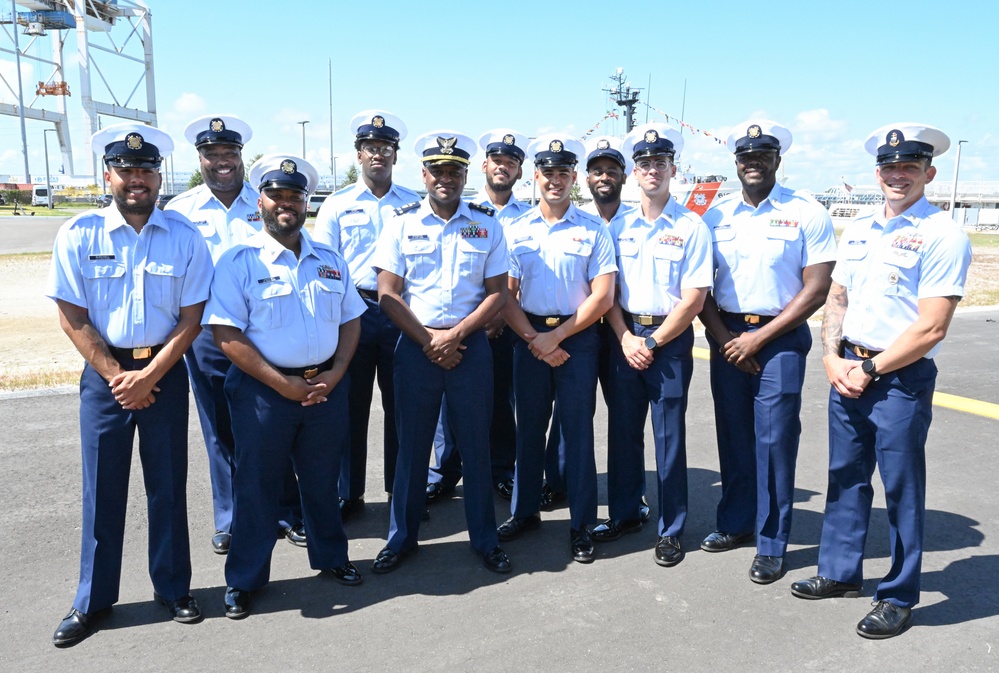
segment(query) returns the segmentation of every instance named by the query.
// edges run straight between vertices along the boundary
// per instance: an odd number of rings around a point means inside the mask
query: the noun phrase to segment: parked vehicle
[[[329,195],[330,194],[313,194],[309,199],[307,209],[307,216],[312,217],[316,216],[320,207]]]
[[[47,187],[43,185],[35,185],[32,189],[32,206],[49,206],[50,202],[51,196]]]
[[[156,206],[162,210],[177,194],[160,194],[157,199]]]

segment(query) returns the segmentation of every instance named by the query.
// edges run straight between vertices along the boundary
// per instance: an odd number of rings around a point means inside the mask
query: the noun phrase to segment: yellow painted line
[[[999,404],[992,403],[941,392],[935,392],[933,402],[935,406],[972,414],[999,421]],[[705,348],[693,347],[693,358],[708,360],[710,351]]]

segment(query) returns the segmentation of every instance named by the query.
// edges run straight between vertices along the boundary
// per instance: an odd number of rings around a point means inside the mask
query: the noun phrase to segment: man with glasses
[[[836,254],[836,241],[828,212],[810,196],[779,185],[776,178],[782,155],[790,148],[792,137],[788,128],[768,120],[748,120],[736,126],[727,139],[743,189],[717,202],[703,217],[712,234],[715,275],[714,287],[700,316],[711,348],[710,379],[714,403],[722,492],[717,512],[717,530],[705,538],[700,547],[709,553],[730,550],[757,535],[757,552],[749,573],[751,581],[762,585],[778,580],[784,572],[783,561],[792,519],[795,470],[800,431],[800,412],[806,357],[812,342],[806,320],[824,303]]]
[[[619,270],[616,301],[608,316],[616,347],[612,350],[609,376],[608,491],[610,518],[594,529],[593,536],[596,541],[609,541],[640,530],[643,524],[638,503],[645,486],[644,439],[646,417],[651,406],[657,470],[658,540],[654,549],[654,562],[663,567],[675,566],[685,557],[680,541],[687,513],[687,475],[685,433],[685,414],[692,371],[693,320],[701,310],[713,277],[710,236],[702,219],[673,200],[668,189],[676,170],[673,160],[684,144],[680,133],[666,124],[654,123],[636,127],[625,139],[624,150],[635,162],[634,174],[641,190],[641,205],[610,224]]]
[[[540,526],[546,434],[552,414],[553,402],[559,406],[559,432],[564,444],[570,515],[570,551],[574,561],[587,564],[594,560],[593,542],[588,528],[597,521],[597,491],[593,428],[597,374],[598,339],[594,323],[612,306],[615,270],[613,247],[607,229],[599,219],[576,208],[569,199],[578,161],[586,155],[582,143],[561,134],[546,134],[533,141],[527,152],[533,156],[541,203],[509,226],[507,234],[511,256],[510,289],[511,299],[504,314],[508,324],[518,335],[514,353],[514,383],[518,423],[517,458],[511,517],[498,528],[500,540],[512,540]]]
[[[233,115],[208,115],[194,120],[186,128],[185,137],[197,149],[203,183],[171,200],[165,210],[178,212],[192,221],[205,239],[214,264],[231,247],[248,239],[262,229],[257,203],[260,195],[244,179],[245,172],[241,149],[253,137],[250,126]],[[231,363],[214,343],[210,330],[202,330],[185,356],[208,456],[215,529],[211,547],[218,554],[227,554],[231,542],[233,445],[230,413],[224,390],[224,381]],[[285,504],[276,524],[293,544],[305,545],[297,485],[289,464],[284,485]]]
[[[374,381],[377,376],[383,412],[384,489],[391,494],[398,448],[393,383],[393,354],[399,335],[398,327],[378,308],[377,279],[371,263],[384,222],[395,209],[419,199],[418,193],[393,183],[393,167],[398,159],[399,142],[405,138],[407,130],[401,119],[385,111],[367,110],[356,115],[351,122],[362,179],[326,199],[318,212],[313,236],[316,241],[328,244],[343,255],[351,271],[351,277],[368,309],[361,317],[361,335],[356,353],[350,365],[349,448],[344,452],[339,487],[341,513],[345,521],[363,509],[366,475],[368,428]]]
[[[415,150],[423,162],[422,174],[427,191],[427,199],[403,206],[385,224],[372,264],[377,268],[380,306],[401,330],[394,361],[397,417],[400,443],[387,542],[374,561],[372,572],[387,573],[396,570],[406,557],[418,549],[420,523],[424,510],[429,453],[444,397],[447,401],[448,420],[462,454],[466,521],[472,550],[480,556],[486,569],[499,573],[511,572],[510,560],[498,544],[490,474],[489,435],[492,407],[492,357],[484,327],[500,311],[506,299],[508,257],[502,229],[495,220],[492,209],[463,201],[461,197],[475,145],[471,138],[447,129],[426,134],[416,140]]]
[[[493,414],[490,435],[493,486],[502,498],[510,499],[512,495],[514,470],[516,455],[516,426],[514,410],[512,372],[513,346],[515,335],[507,328],[501,312],[485,326],[493,357],[494,385]],[[479,146],[486,154],[482,167],[486,183],[472,201],[477,204],[494,210],[496,220],[504,227],[531,208],[513,196],[514,186],[521,178],[527,140],[525,136],[511,129],[501,128],[486,132],[479,138]],[[461,476],[461,459],[446,419],[446,401],[437,435],[434,442],[435,464],[429,469],[427,489],[427,503],[436,502],[451,493]]]
[[[214,340],[235,365],[229,369],[224,387],[232,412],[236,454],[233,536],[225,570],[227,588],[224,599],[225,615],[234,620],[249,615],[251,594],[268,583],[275,539],[270,523],[277,515],[282,477],[290,457],[298,477],[308,540],[309,565],[342,584],[356,587],[363,579],[348,558],[347,542],[336,503],[329,496],[331,484],[337,480],[341,462],[340,449],[345,445],[348,387],[343,381],[360,332],[359,317],[366,307],[352,284],[347,265],[337,252],[303,234],[308,196],[319,182],[316,170],[303,159],[285,154],[261,157],[251,170],[251,183],[258,185],[263,231],[225,253],[218,263],[203,324],[212,329]]]

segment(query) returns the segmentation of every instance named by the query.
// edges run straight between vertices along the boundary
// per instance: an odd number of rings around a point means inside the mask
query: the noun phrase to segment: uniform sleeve
[[[248,325],[249,309],[244,289],[247,285],[248,272],[244,265],[239,263],[240,259],[236,254],[241,248],[235,247],[223,255],[216,267],[211,284],[211,293],[205,309],[202,322],[203,326],[216,325],[225,325],[235,327],[244,332]]]
[[[590,258],[588,270],[588,279],[592,280],[598,276],[617,271],[615,252],[612,240],[607,228],[603,226],[599,226],[596,230],[593,249]]]
[[[687,245],[685,247],[684,259],[681,268],[680,289],[712,288],[714,271],[711,238],[707,225],[698,217],[694,216]]]
[[[861,231],[861,227],[855,222],[850,224],[841,236],[837,251],[836,263],[831,276],[832,280],[850,290],[852,279],[852,262],[848,258],[848,252],[851,246],[850,242],[856,239],[857,233]],[[868,251],[871,246],[867,246]]]
[[[964,287],[972,255],[970,242],[966,234],[955,226],[948,220],[944,234],[929,246],[920,262],[920,271],[918,291],[918,299],[955,296],[964,297]]]
[[[404,216],[397,216],[388,220],[385,224],[377,242],[375,253],[372,258],[372,267],[376,270],[385,270],[401,277],[405,277],[405,260],[399,244],[402,239]]]
[[[491,238],[491,246],[486,261],[484,275],[485,278],[490,278],[501,275],[510,271],[510,257],[505,238],[503,228],[498,220],[494,220],[492,226],[493,234]]]
[[[184,278],[180,304],[181,307],[190,306],[208,300],[214,271],[211,255],[206,242],[195,229],[189,245],[190,254]]]
[[[338,253],[341,253],[340,229],[338,219],[339,212],[332,198],[327,198],[320,207],[316,217],[316,220],[312,234],[312,238],[316,241],[332,248]]]
[[[835,233],[828,211],[820,205],[810,203],[811,207],[804,211],[810,212],[810,216],[803,219],[802,231],[804,246],[802,257],[802,266],[805,267],[831,261],[837,259],[837,251]]]
[[[340,310],[341,318],[340,325],[360,316],[367,309],[367,305],[360,296],[354,284],[350,278],[348,266],[341,258],[339,266],[341,270],[343,284],[345,289]]]
[[[46,296],[54,300],[62,300],[77,306],[88,308],[85,285],[80,262],[80,242],[78,236],[68,222],[59,231],[54,243],[51,263],[45,292]]]

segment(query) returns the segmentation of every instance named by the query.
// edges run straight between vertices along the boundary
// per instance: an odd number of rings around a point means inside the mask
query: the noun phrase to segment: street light
[[[302,126],[302,158],[305,159],[306,151],[305,128],[306,124],[311,123],[307,120],[305,121],[296,122]]]
[[[958,177],[961,154],[961,145],[967,142],[966,140],[959,140],[957,144],[957,152],[954,175],[953,179],[952,192],[950,200],[949,209],[952,219],[956,219],[954,211],[956,204],[956,199],[958,184]]]
[[[54,207],[49,165],[49,159],[47,145],[47,133],[52,132],[57,132],[57,129],[43,129],[43,139],[45,159],[47,198],[48,209],[53,209]]]

